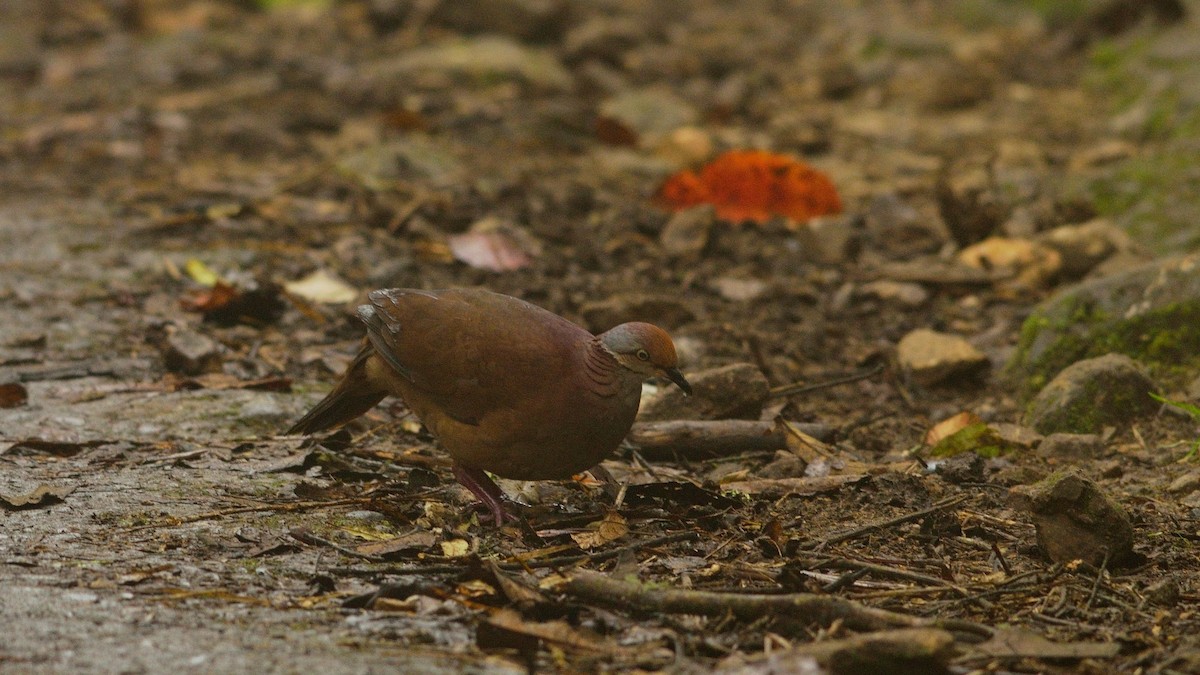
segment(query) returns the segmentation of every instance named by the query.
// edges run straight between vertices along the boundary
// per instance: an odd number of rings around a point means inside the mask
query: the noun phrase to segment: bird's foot
[[[518,517],[506,510],[504,493],[494,481],[482,470],[463,466],[456,463],[453,466],[453,473],[458,481],[480,500],[481,504],[487,509],[493,517],[497,527],[501,527],[505,521],[519,521]]]

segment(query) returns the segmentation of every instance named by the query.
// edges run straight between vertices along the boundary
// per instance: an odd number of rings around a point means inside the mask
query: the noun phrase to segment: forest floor
[[[1111,425],[1093,452],[1068,457],[1041,451],[1025,424],[1024,384],[1007,369],[1031,309],[1062,286],[1190,246],[1198,207],[1191,127],[1200,40],[1194,3],[1029,3],[982,0],[877,1],[387,0],[288,3],[204,0],[26,1],[0,8],[0,380],[0,672],[402,672],[647,670],[753,672],[910,672],[1200,672],[1200,475],[1187,456],[1198,431],[1189,417],[1162,413]],[[280,435],[334,383],[363,336],[352,309],[375,287],[481,287],[521,297],[598,331],[630,318],[656,321],[677,339],[686,375],[748,362],[770,387],[737,415],[764,422],[774,445],[725,443],[721,452],[631,442],[606,464],[621,495],[590,478],[502,486],[523,503],[524,522],[497,529],[473,510],[431,437],[392,399],[334,436],[309,440]],[[845,210],[813,221],[728,222],[701,208],[674,217],[655,196],[670,174],[744,147],[767,149],[803,160],[832,179]],[[1061,468],[1076,469],[1128,513],[1135,554],[1120,564],[1053,560],[1014,494]],[[1038,257],[964,266],[961,251],[999,233],[1009,245],[1100,218],[1133,234],[1104,261],[1043,267]],[[962,336],[984,359],[968,375],[921,380],[903,367],[896,345],[917,328]],[[1018,439],[1000,457],[931,458],[927,432],[964,411]],[[759,390],[745,382],[712,394],[719,400]],[[803,603],[784,612],[770,598]],[[1182,398],[1185,379],[1164,390]]]

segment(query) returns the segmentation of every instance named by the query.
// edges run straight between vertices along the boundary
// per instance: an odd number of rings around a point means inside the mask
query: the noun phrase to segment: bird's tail
[[[387,395],[387,391],[372,381],[367,369],[367,362],[374,354],[374,348],[366,342],[332,391],[288,430],[287,435],[306,435],[343,425],[360,416],[376,405]]]

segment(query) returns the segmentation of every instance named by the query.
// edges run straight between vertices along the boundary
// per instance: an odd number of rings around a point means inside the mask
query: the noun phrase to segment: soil
[[[1026,392],[1005,370],[1029,311],[1072,275],[947,277],[937,266],[991,233],[1021,239],[1104,215],[1125,224],[1094,186],[1111,186],[1161,138],[1143,132],[1159,120],[1106,85],[1096,55],[1194,43],[1194,5],[1132,2],[1038,13],[1042,4],[992,0],[846,3],[828,0],[662,3],[636,0],[314,1],[13,0],[0,9],[0,405],[1,672],[301,672],[747,669],[767,673],[766,657],[854,635],[853,622],[641,610],[581,597],[561,582],[581,568],[676,588],[746,594],[819,593],[934,622],[958,621],[1052,640],[986,654],[966,635],[933,661],[952,672],[1200,672],[1200,503],[1179,487],[1197,431],[1189,418],[1164,413],[1113,427],[1092,456],[1048,456],[1026,446],[977,462],[932,460],[923,441],[932,425],[965,410],[992,424],[1021,424]],[[392,399],[333,436],[307,440],[279,435],[330,388],[362,338],[353,309],[375,287],[483,287],[524,298],[598,331],[632,317],[658,322],[677,339],[686,374],[741,362],[755,365],[776,393],[752,417],[798,425],[823,439],[708,456],[625,446],[605,466],[626,489],[618,498],[593,479],[502,486],[523,503],[524,522],[498,529],[477,511],[422,426]],[[674,217],[653,198],[670,173],[734,148],[765,148],[805,160],[837,185],[845,212],[813,223],[710,221],[666,235]],[[1053,562],[1038,544],[1032,518],[1008,494],[1063,467],[1077,470],[1123,507],[1133,525],[1135,557],[1120,566]],[[896,363],[896,344],[921,327],[965,336],[992,366],[974,376],[918,386]],[[313,292],[289,285],[319,270],[342,280]],[[907,295],[863,290],[876,281],[905,282]],[[831,383],[789,395],[781,386]]]

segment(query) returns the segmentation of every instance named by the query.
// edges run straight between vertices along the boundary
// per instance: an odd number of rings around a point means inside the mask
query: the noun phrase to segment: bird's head
[[[686,394],[692,394],[692,388],[679,370],[675,347],[669,335],[661,329],[649,323],[631,322],[619,325],[600,335],[601,344],[613,355],[621,366],[645,377],[660,375],[666,377],[678,386]]]

